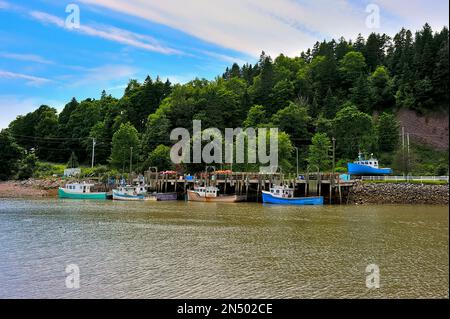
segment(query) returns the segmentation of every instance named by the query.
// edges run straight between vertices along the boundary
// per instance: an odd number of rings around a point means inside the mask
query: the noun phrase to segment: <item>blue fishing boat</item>
[[[392,174],[392,168],[379,168],[379,161],[371,155],[370,159],[365,159],[363,154],[360,152],[358,156],[358,160],[352,163],[348,163],[348,174],[353,175],[387,175]]]
[[[299,205],[323,205],[324,201],[323,196],[311,197],[294,197],[294,189],[283,186],[276,186],[267,191],[262,191],[262,195],[263,203],[274,204]]]

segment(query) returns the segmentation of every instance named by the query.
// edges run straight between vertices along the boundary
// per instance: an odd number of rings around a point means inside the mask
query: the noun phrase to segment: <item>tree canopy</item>
[[[307,165],[306,159],[317,163],[317,154],[327,147],[326,139],[336,138],[336,157],[342,159],[354,159],[359,151],[394,153],[398,145],[398,125],[394,113],[403,107],[422,113],[443,111],[448,112],[448,81],[448,28],[435,32],[426,24],[422,29],[414,33],[403,28],[394,36],[372,33],[366,39],[360,35],[354,41],[343,39],[318,42],[295,58],[281,55],[273,59],[263,51],[256,64],[233,64],[214,80],[196,79],[184,84],[172,84],[167,80],[147,78],[141,83],[135,79],[130,80],[121,98],[115,98],[103,91],[99,99],[90,98],[80,101],[73,98],[58,115],[55,108],[44,105],[35,110],[14,120],[2,135],[4,147],[10,147],[13,157],[17,157],[19,147],[34,152],[39,159],[66,163],[71,155],[75,155],[80,163],[89,163],[92,152],[92,139],[96,140],[96,164],[110,164],[119,169],[129,165],[130,147],[134,147],[133,160],[137,164],[163,161],[164,153],[173,143],[168,137],[172,129],[182,127],[192,130],[192,120],[202,120],[202,128],[213,127],[223,130],[228,127],[278,127],[285,147],[281,160],[286,164],[291,159],[293,146],[299,148],[302,167]],[[7,174],[15,172],[13,163]],[[327,162],[318,164],[327,168]]]

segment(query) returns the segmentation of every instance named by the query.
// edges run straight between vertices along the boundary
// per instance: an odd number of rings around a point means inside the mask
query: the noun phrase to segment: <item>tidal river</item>
[[[232,204],[177,202],[133,202],[0,199],[0,298],[350,298],[449,298],[449,217],[448,206],[363,206],[283,207],[252,203]],[[366,284],[367,276],[377,275],[376,267],[380,270],[376,280],[369,279],[370,290]],[[79,278],[79,288],[73,285],[68,276]],[[379,282],[379,289],[373,286],[373,282]]]

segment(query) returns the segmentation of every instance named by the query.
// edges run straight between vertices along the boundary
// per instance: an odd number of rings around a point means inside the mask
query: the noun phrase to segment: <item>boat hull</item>
[[[376,168],[368,166],[352,163],[348,163],[348,174],[353,175],[387,175],[392,174],[392,169],[388,168]]]
[[[156,193],[155,196],[158,201],[166,201],[177,200],[177,196],[178,194],[174,192],[175,193]]]
[[[73,199],[79,199],[100,200],[106,200],[106,194],[105,192],[85,193],[74,193],[68,192],[65,190],[59,187],[58,192],[58,197],[60,198]]]
[[[241,202],[246,200],[246,196],[244,195],[225,195],[214,197],[208,197],[200,196],[197,192],[190,190],[187,191],[188,199],[189,201],[210,202]]]
[[[323,205],[324,201],[323,196],[313,197],[303,197],[285,198],[281,198],[273,196],[270,192],[264,191],[263,190],[262,195],[263,203],[273,204],[294,205]]]

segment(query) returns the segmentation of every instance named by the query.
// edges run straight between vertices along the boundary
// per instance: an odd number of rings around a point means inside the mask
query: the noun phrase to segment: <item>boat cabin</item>
[[[361,152],[360,152],[358,157],[358,161],[353,162],[356,164],[367,166],[369,166],[378,169],[379,167],[379,165],[378,160],[373,157],[373,155],[372,153],[370,159],[365,159]]]
[[[206,186],[208,187],[201,186],[203,187],[195,187],[194,190],[199,196],[204,197],[218,197],[218,193],[219,189],[217,187],[211,186]]]
[[[294,189],[283,186],[275,186],[272,188],[270,188],[270,192],[273,196],[283,198],[293,198],[294,196]]]
[[[139,195],[147,193],[145,185],[136,185],[134,186],[130,185],[126,185],[124,186],[119,186],[118,188],[118,192],[122,194],[131,195]]]
[[[67,191],[73,193],[91,193],[91,187],[95,186],[93,185],[95,184],[81,183],[72,183],[70,184],[66,184],[65,189]]]

